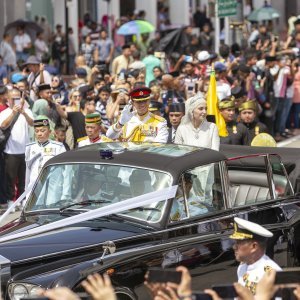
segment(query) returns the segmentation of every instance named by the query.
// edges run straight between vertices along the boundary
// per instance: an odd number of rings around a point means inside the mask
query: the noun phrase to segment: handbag
[[[17,113],[14,117],[11,123],[8,128],[4,129],[1,129],[0,127],[0,153],[4,151],[5,148],[9,138],[11,134],[11,131],[17,120],[20,114],[21,113]]]

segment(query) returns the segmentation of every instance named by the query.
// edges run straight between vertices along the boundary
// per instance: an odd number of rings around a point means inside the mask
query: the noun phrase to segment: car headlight
[[[8,293],[11,300],[17,300],[31,296],[36,296],[37,294],[37,292],[40,287],[36,285],[24,283],[10,283],[8,287]]]

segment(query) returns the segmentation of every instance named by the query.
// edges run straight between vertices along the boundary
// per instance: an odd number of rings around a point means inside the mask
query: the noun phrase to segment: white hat
[[[203,51],[199,52],[198,56],[198,60],[201,62],[209,60],[211,57],[208,51]]]
[[[248,239],[263,238],[269,238],[273,236],[273,233],[256,223],[236,217],[234,219],[234,232],[230,237],[231,239],[242,240]]]

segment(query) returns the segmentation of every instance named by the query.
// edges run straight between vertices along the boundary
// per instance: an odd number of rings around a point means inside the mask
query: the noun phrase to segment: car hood
[[[131,222],[127,220],[125,222],[121,217],[103,218],[83,222],[70,226],[39,234],[5,242],[0,243],[0,255],[1,255],[9,259],[12,263],[24,260],[29,260],[44,256],[70,252],[78,250],[81,248],[92,247],[109,240],[117,240],[131,237],[152,231],[152,229],[142,225]],[[39,224],[24,219],[23,221],[15,222],[11,227],[6,230],[1,232],[0,237],[12,234],[39,226]]]

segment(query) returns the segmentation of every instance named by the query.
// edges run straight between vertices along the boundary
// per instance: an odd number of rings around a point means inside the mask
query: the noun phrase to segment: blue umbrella
[[[280,13],[277,10],[270,6],[264,6],[251,12],[249,16],[248,15],[248,20],[251,21],[257,22],[264,21],[272,20],[280,17]]]
[[[154,26],[150,23],[146,21],[140,20],[133,20],[135,21],[131,21],[124,24],[118,29],[117,34],[122,35],[133,35],[147,33],[152,32],[155,30]]]

